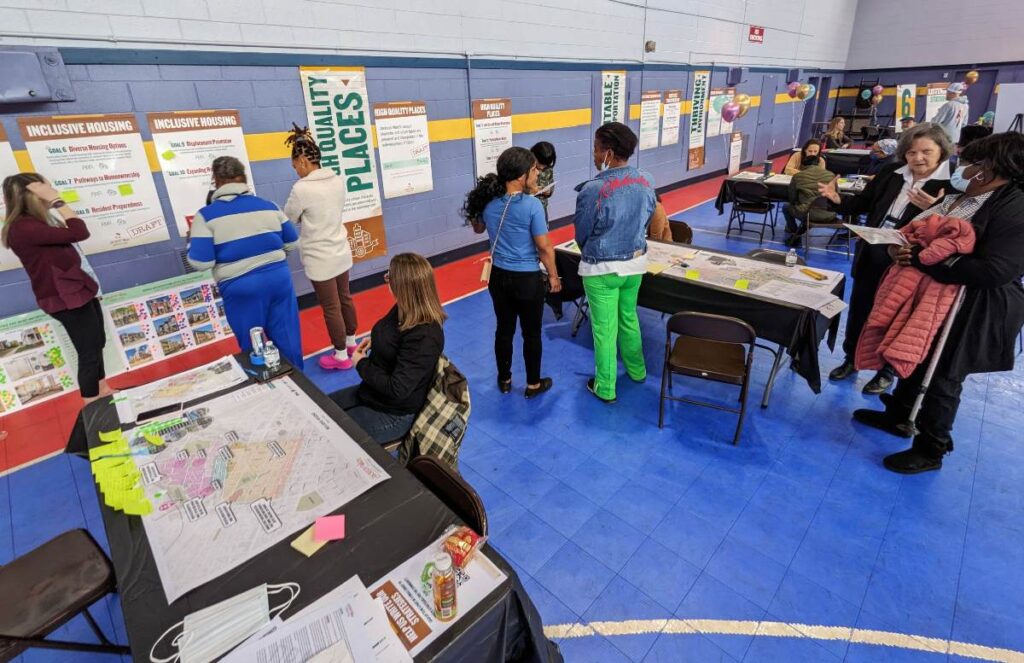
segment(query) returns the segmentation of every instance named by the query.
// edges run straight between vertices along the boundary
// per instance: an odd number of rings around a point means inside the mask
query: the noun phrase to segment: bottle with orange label
[[[453,620],[457,614],[456,579],[451,556],[447,553],[440,553],[435,556],[432,575],[435,618],[445,622]]]

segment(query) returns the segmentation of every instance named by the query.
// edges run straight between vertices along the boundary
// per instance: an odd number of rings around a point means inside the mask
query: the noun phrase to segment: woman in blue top
[[[512,344],[518,319],[521,329],[527,383],[524,396],[531,398],[550,389],[553,380],[541,376],[542,341],[541,328],[546,282],[554,293],[562,288],[555,267],[554,251],[549,238],[543,205],[531,193],[535,191],[538,172],[535,156],[526,148],[515,147],[504,150],[496,164],[496,172],[480,178],[475,188],[467,194],[462,213],[478,234],[487,231],[491,248],[492,266],[488,289],[491,295],[496,316],[495,349],[499,388],[502,393],[510,393],[512,385],[511,369],[513,350]],[[538,266],[542,262],[549,276],[545,277]]]

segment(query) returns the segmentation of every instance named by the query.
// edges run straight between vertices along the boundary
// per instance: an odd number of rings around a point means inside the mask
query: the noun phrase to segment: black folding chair
[[[773,240],[775,235],[775,227],[773,214],[774,206],[770,200],[768,186],[761,182],[741,180],[732,182],[732,195],[733,201],[727,228],[726,236],[729,236],[733,228],[733,222],[737,222],[739,233],[748,232],[754,232],[759,234],[759,243],[763,242],[766,228],[771,230]],[[761,216],[761,222],[752,221],[747,219],[748,214]],[[746,225],[754,226],[751,230],[747,230]]]
[[[845,226],[837,216],[830,222],[815,222],[811,220],[814,210],[821,210],[831,211],[831,202],[819,195],[811,204],[808,210],[803,239],[805,255],[809,256],[811,244],[811,231],[815,229],[830,229],[832,233],[825,245],[826,250],[831,247],[844,247],[849,260],[852,253],[853,234]]]
[[[485,537],[488,533],[488,522],[483,502],[474,488],[448,466],[437,458],[427,455],[421,455],[410,460],[406,468],[423,483],[436,497],[453,511],[461,520],[478,534]]]

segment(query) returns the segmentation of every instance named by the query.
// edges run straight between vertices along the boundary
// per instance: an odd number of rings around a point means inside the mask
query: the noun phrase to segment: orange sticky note
[[[290,546],[309,558],[327,543],[314,540],[314,525],[304,531],[301,535],[291,542]]]
[[[322,517],[316,520],[314,524],[314,532],[313,537],[316,542],[323,542],[342,539],[345,539],[345,515],[339,515]]]

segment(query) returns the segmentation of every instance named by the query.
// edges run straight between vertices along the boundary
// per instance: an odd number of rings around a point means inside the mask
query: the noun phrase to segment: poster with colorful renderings
[[[0,415],[32,406],[77,389],[76,378],[76,356],[69,338],[61,325],[41,310],[0,320]]]

